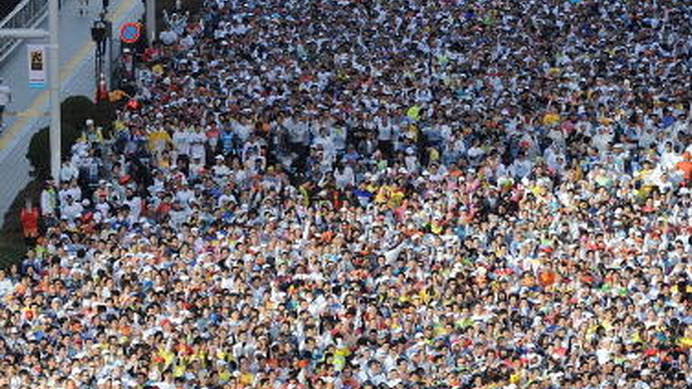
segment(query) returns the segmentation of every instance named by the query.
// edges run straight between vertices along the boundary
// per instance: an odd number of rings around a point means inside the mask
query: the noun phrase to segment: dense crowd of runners
[[[681,1],[448,1],[209,0],[198,15],[168,14],[169,29],[146,52],[137,74],[137,106],[120,110],[113,135],[105,140],[90,121],[59,176],[48,182],[36,206],[28,202],[22,216],[30,249],[18,265],[0,273],[0,388],[590,388],[689,388],[692,383],[692,275],[690,234],[692,3]]]

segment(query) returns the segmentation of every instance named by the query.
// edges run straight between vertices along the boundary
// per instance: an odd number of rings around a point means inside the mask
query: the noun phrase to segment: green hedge
[[[93,119],[96,126],[103,127],[105,137],[109,133],[115,117],[115,110],[110,102],[102,102],[96,105],[86,96],[74,96],[66,99],[61,105],[61,155],[69,155],[71,148],[81,134],[87,119]],[[32,138],[26,156],[34,169],[32,175],[38,178],[47,178],[50,174],[50,143],[49,128],[45,127],[37,132]]]
[[[50,176],[50,140],[49,127],[44,127],[35,134],[32,138],[26,156],[34,168],[32,175],[40,179],[44,179]],[[71,147],[76,141],[80,134],[78,130],[64,122],[61,124],[61,152],[63,156],[69,154]]]
[[[63,125],[66,124],[71,127],[77,128],[81,128],[84,126],[87,119],[94,119],[96,114],[96,107],[93,101],[89,98],[85,96],[75,96],[66,98],[61,105],[61,118]]]

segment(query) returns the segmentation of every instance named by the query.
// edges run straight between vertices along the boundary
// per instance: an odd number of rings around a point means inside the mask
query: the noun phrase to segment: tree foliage
[[[87,96],[74,96],[65,99],[61,105],[61,151],[62,155],[69,155],[71,148],[79,137],[87,119],[94,119],[95,123],[103,123],[109,119],[111,115],[104,115],[97,109],[95,104]],[[34,168],[33,175],[39,178],[46,178],[50,176],[50,142],[49,127],[44,127],[32,136],[26,156]],[[108,116],[103,119],[102,116]]]

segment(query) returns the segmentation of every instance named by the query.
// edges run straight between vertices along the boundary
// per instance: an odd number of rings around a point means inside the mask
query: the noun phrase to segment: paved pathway
[[[48,125],[50,120],[47,115],[49,90],[28,89],[27,56],[25,44],[22,44],[0,67],[0,76],[13,90],[13,101],[7,108],[5,119],[6,126],[0,134],[0,224],[4,221],[5,214],[17,194],[30,180],[29,174],[31,167],[25,156],[32,135],[39,129]],[[94,45],[91,39],[90,30],[93,20],[97,17],[101,5],[101,1],[89,1],[88,16],[79,16],[78,0],[63,0],[63,6],[60,12],[60,52],[61,100],[73,95],[85,95],[93,98],[95,90],[94,69]],[[109,20],[113,22],[114,37],[116,38],[120,27],[124,22],[135,21],[141,16],[143,9],[141,1],[135,0],[111,0]],[[114,47],[114,55],[119,51]]]

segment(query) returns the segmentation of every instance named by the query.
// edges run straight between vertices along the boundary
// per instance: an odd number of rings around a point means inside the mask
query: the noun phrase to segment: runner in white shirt
[[[77,202],[69,195],[66,199],[66,204],[63,205],[61,209],[61,217],[71,222],[75,220],[76,218],[80,216],[84,209],[81,203]]]
[[[203,162],[205,162],[206,153],[205,149],[206,137],[205,133],[200,130],[201,129],[196,128],[189,136],[190,141],[191,145],[191,154],[192,158],[199,158]]]
[[[11,90],[8,86],[3,84],[3,80],[4,79],[0,78],[0,129],[4,128],[3,115],[4,111],[6,107],[12,100]]]
[[[78,178],[79,174],[79,170],[77,168],[71,160],[68,159],[64,161],[60,171],[60,182],[68,182]]]
[[[190,155],[190,132],[186,130],[184,131],[178,131],[174,133],[173,137],[173,141],[177,150],[179,155]]]

